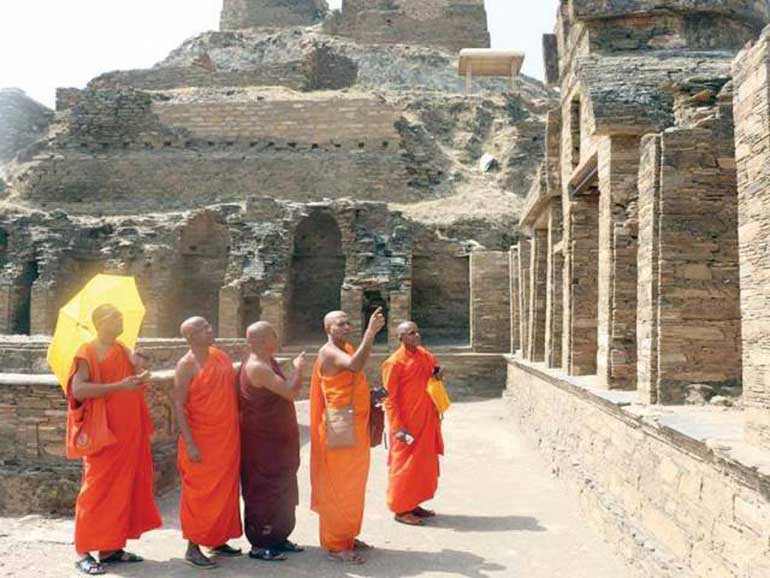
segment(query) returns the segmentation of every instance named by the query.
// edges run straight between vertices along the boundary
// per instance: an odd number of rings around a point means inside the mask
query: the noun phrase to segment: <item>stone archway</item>
[[[230,234],[228,228],[220,216],[214,213],[204,212],[195,216],[182,228],[179,238],[179,275],[174,279],[178,286],[169,293],[172,297],[168,305],[167,328],[166,333],[171,336],[178,336],[178,327],[183,320],[192,316],[204,316],[213,327],[218,327],[219,313],[219,291],[223,284],[226,272],[230,247]]]
[[[330,311],[340,309],[341,305],[341,289],[345,275],[346,259],[342,246],[342,239],[340,229],[334,217],[325,212],[317,211],[302,220],[295,231],[290,273],[290,295],[287,305],[287,342],[293,344],[316,343],[323,341],[324,335],[322,324],[323,316]]]

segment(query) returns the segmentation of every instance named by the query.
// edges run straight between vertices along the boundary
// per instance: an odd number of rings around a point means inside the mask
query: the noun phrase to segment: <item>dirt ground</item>
[[[540,458],[516,433],[506,416],[504,400],[455,403],[443,423],[448,455],[443,459],[439,493],[429,506],[441,514],[422,529],[395,524],[384,503],[387,474],[385,449],[377,448],[373,453],[362,538],[376,547],[365,566],[343,566],[329,561],[318,547],[317,518],[309,509],[309,446],[307,442],[307,402],[298,404],[303,439],[298,526],[292,538],[307,547],[306,551],[280,563],[256,562],[245,557],[222,560],[219,568],[208,573],[188,567],[181,560],[185,548],[178,525],[177,506],[178,494],[163,497],[164,528],[150,533],[140,541],[129,543],[129,549],[146,557],[145,563],[110,567],[109,575],[130,578],[174,578],[202,575],[237,578],[290,576],[299,577],[371,577],[394,578],[416,577],[517,578],[615,578],[626,574],[623,564],[610,551],[599,535],[580,518],[576,507],[550,475]],[[23,518],[0,518],[0,576],[18,578],[60,578],[79,575],[73,567],[72,520],[31,516]],[[241,538],[236,545],[247,549],[247,542]]]

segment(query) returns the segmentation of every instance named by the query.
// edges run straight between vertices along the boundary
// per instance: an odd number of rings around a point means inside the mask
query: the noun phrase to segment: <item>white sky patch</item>
[[[113,0],[0,0],[0,87],[18,87],[26,91],[28,96],[53,107],[56,87],[82,87],[92,78],[110,70],[146,68],[161,60],[187,38],[208,30],[217,30],[222,0],[133,0],[129,2],[117,2]],[[558,4],[557,0],[486,0],[493,47],[524,50],[527,54],[523,73],[539,78],[543,77],[541,34],[552,31]],[[340,6],[342,0],[328,0],[332,8]]]

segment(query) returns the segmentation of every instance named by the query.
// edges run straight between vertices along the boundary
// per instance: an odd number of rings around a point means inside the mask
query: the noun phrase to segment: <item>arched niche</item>
[[[195,214],[180,230],[178,239],[179,263],[178,274],[170,277],[174,286],[170,287],[169,294],[172,298],[168,304],[167,331],[172,336],[178,335],[178,328],[182,321],[193,316],[201,316],[207,319],[213,327],[217,327],[219,319],[219,292],[224,283],[229,255],[231,239],[229,229],[220,215],[209,212]]]
[[[287,341],[292,344],[315,343],[323,341],[324,335],[322,323],[324,315],[330,311],[340,309],[340,294],[345,274],[346,260],[342,245],[342,239],[340,229],[334,217],[326,212],[316,211],[301,221],[295,230],[293,251],[290,270],[290,295],[287,307]]]

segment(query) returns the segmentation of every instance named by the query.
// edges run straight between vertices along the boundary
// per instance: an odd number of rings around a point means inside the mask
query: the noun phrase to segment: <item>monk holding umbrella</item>
[[[132,352],[145,312],[132,277],[98,275],[60,311],[55,334],[48,352],[49,363],[65,389],[68,401],[67,457],[83,457],[83,480],[76,504],[75,521],[75,547],[79,557],[75,567],[87,575],[105,574],[105,565],[140,562],[142,557],[123,550],[128,539],[137,539],[145,532],[161,526],[161,518],[153,496],[153,467],[150,441],[153,425],[144,396],[144,390],[150,376],[142,352]]]

